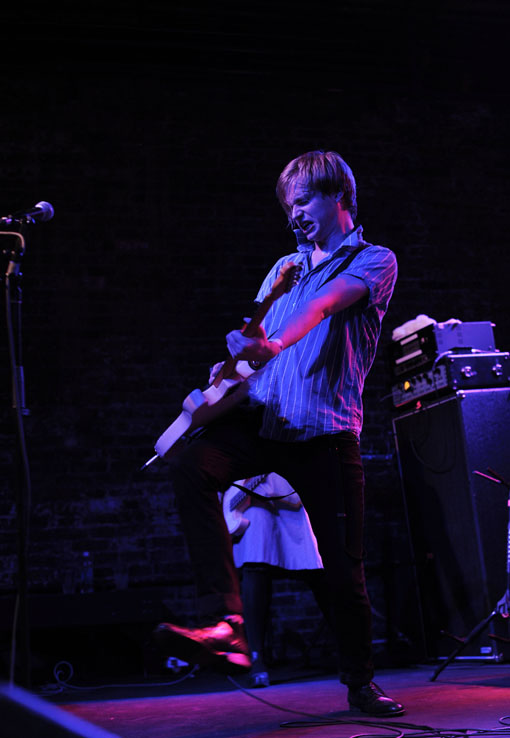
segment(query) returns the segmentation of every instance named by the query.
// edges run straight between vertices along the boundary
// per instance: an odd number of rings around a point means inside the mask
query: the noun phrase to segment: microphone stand
[[[441,665],[436,669],[430,681],[434,681],[437,677],[461,652],[466,647],[473,641],[498,614],[505,618],[510,617],[510,482],[506,481],[502,476],[489,467],[487,471],[491,474],[486,474],[476,470],[472,472],[497,484],[503,485],[507,490],[508,501],[507,548],[506,579],[506,590],[504,594],[490,614],[473,628],[466,638],[454,638],[459,641],[459,645]]]
[[[14,684],[16,665],[16,658],[19,652],[20,661],[16,676],[23,686],[30,687],[31,677],[30,632],[28,610],[28,568],[29,520],[31,504],[31,485],[30,472],[24,434],[23,417],[30,412],[25,406],[25,392],[23,367],[21,362],[22,352],[21,311],[22,306],[21,271],[21,263],[25,248],[25,240],[22,233],[14,231],[0,231],[0,236],[8,236],[16,238],[16,245],[11,249],[5,249],[2,253],[11,255],[5,276],[6,317],[8,349],[12,381],[12,406],[16,431],[15,467],[14,472],[17,519],[17,542],[18,564],[17,591],[13,619],[9,681]]]

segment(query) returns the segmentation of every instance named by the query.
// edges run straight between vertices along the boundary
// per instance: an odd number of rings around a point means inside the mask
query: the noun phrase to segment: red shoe
[[[210,666],[219,672],[233,675],[248,672],[251,666],[250,653],[244,632],[244,622],[241,615],[234,614],[225,616],[222,620],[204,628],[185,628],[168,623],[160,623],[153,633],[154,640],[165,655],[178,657],[191,664],[198,664],[202,666]]]

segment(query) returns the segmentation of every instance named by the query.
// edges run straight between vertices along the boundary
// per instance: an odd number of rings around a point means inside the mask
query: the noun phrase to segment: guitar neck
[[[252,337],[256,335],[257,330],[273,303],[276,301],[277,297],[270,292],[258,306],[250,322],[244,324],[241,330],[244,335],[248,337]],[[234,372],[238,361],[232,357],[226,359],[218,377],[221,373],[221,379],[230,377]]]
[[[258,306],[250,322],[244,324],[243,328],[241,329],[244,335],[248,337],[253,337],[270,308],[277,298],[271,293],[269,293]]]
[[[289,262],[283,266],[270,291],[258,306],[252,318],[249,323],[245,323],[241,329],[244,335],[250,338],[256,335],[257,330],[273,303],[292,288],[296,283],[301,270],[301,266],[296,266],[293,262]],[[215,387],[219,384],[223,378],[228,378],[234,374],[237,361],[230,356],[224,364],[214,381]]]

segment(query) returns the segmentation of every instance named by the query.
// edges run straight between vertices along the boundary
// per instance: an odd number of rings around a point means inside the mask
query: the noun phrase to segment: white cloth
[[[253,490],[269,499],[265,502],[252,497],[250,507],[242,514],[251,521],[240,541],[233,545],[235,565],[239,568],[245,563],[264,563],[290,570],[297,570],[322,568],[322,562],[317,546],[317,542],[309,521],[308,515],[299,498],[287,481],[277,474],[271,472]],[[272,500],[271,497],[290,494],[294,493],[283,500]],[[244,479],[238,483],[243,484]]]

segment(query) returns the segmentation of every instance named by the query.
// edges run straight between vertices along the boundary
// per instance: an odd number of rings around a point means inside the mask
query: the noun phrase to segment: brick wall
[[[2,214],[46,199],[54,205],[56,218],[29,231],[23,266],[23,336],[28,415],[25,425],[33,485],[29,569],[31,592],[55,595],[74,588],[84,549],[93,555],[96,592],[164,588],[171,613],[184,619],[193,611],[193,594],[184,543],[162,464],[137,475],[160,432],[177,416],[187,392],[204,384],[209,365],[225,355],[224,335],[243,318],[269,265],[294,246],[274,194],[275,179],[289,159],[313,147],[335,148],[351,163],[359,184],[359,215],[367,240],[392,247],[398,255],[401,276],[384,327],[379,353],[366,385],[363,451],[367,459],[369,586],[380,617],[379,636],[387,630],[388,597],[406,544],[391,429],[385,350],[393,327],[423,311],[436,319],[493,320],[498,348],[506,351],[510,344],[504,241],[508,187],[504,157],[510,113],[486,60],[475,65],[468,56],[473,17],[467,13],[457,45],[448,46],[448,23],[430,36],[434,18],[407,13],[382,43],[376,33],[383,6],[365,7],[365,37],[354,35],[338,53],[299,49],[297,26],[284,33],[286,18],[264,36],[264,23],[243,35],[254,15],[234,22],[225,2],[220,20],[232,19],[226,35],[185,24],[193,9],[181,10],[175,25],[163,21],[154,2],[144,15],[131,4],[125,25],[111,17],[96,25],[79,24],[73,17],[39,26],[36,18],[23,29],[14,22],[2,77],[3,109],[0,125]],[[5,333],[2,325],[1,421],[0,588],[6,596],[16,588],[15,451]],[[276,634],[292,625],[292,604],[302,596],[302,584],[277,583],[273,612]],[[38,50],[38,68],[15,53],[16,42]],[[314,633],[319,617],[317,612],[305,622],[294,622],[296,632]],[[346,2],[344,11],[353,23],[354,6]]]

